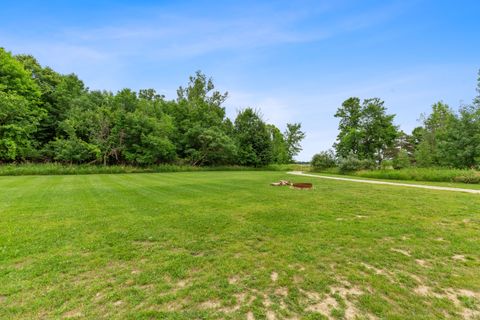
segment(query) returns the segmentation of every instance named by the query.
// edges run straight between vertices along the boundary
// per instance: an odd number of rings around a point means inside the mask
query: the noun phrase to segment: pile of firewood
[[[285,180],[280,180],[279,182],[275,182],[271,183],[271,186],[290,186],[293,184],[289,181]]]
[[[293,183],[289,181],[285,180],[280,180],[279,182],[275,182],[271,183],[271,186],[290,186],[290,188],[295,189],[313,189],[313,185],[310,183]]]

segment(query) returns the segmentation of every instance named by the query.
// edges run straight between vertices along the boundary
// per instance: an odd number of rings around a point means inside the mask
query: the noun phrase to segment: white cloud
[[[397,14],[404,7],[398,3],[389,4],[380,8],[368,9],[360,13],[341,15],[333,20],[326,19],[325,13],[334,13],[343,9],[330,4],[314,2],[304,7],[291,5],[284,8],[268,8],[253,10],[248,7],[223,17],[202,17],[197,13],[185,13],[181,14],[164,12],[161,8],[152,8],[145,19],[122,19],[117,23],[104,26],[88,28],[71,28],[61,31],[55,37],[58,40],[42,39],[43,44],[46,48],[59,46],[58,42],[70,44],[65,46],[65,54],[69,53],[69,46],[85,47],[116,57],[145,56],[151,59],[176,59],[194,57],[224,50],[234,51],[288,44],[313,42],[376,25]],[[310,21],[315,21],[315,27],[308,27]]]

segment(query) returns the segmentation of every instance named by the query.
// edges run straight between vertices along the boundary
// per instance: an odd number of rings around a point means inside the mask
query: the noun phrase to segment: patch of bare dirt
[[[475,292],[470,290],[464,289],[457,289],[457,293],[462,296],[464,296],[472,298],[480,298],[480,293]]]
[[[364,292],[358,288],[354,287],[347,288],[345,287],[332,287],[331,289],[333,293],[338,293],[340,296],[345,297],[349,296],[350,295],[357,296],[363,294]]]
[[[145,284],[143,285],[137,286],[141,289],[145,291],[150,291],[150,292],[154,290],[155,286],[154,284]]]
[[[379,269],[375,267],[365,263],[362,263],[363,266],[369,270],[373,271],[375,274],[382,275],[387,275],[386,271],[382,269]]]
[[[272,272],[270,277],[271,279],[271,281],[276,282],[278,279],[278,273],[276,272]]]
[[[215,300],[208,300],[206,301],[205,301],[200,304],[200,308],[203,309],[216,309],[220,307],[221,306],[220,302],[219,302]]]
[[[255,299],[255,296],[251,295],[249,299],[246,298],[250,295],[244,292],[241,293],[238,293],[234,295],[236,301],[235,305],[221,308],[220,311],[226,313],[230,313],[238,311],[243,305],[249,306],[252,304]]]
[[[170,301],[166,306],[166,310],[169,311],[177,311],[182,309],[182,304],[178,301]]]
[[[351,300],[356,298],[356,296],[361,296],[364,292],[358,288],[353,286],[347,287],[331,287],[333,294],[337,294],[344,300],[345,304],[345,319],[352,320],[356,319],[360,312],[352,302]]]
[[[269,320],[275,320],[276,318],[275,313],[273,311],[269,310],[266,313],[266,319]]]
[[[301,276],[295,275],[293,277],[293,281],[295,284],[299,284],[299,283],[303,282],[303,278]]]
[[[247,320],[255,320],[254,314],[250,311],[247,313],[246,319],[247,317]]]
[[[374,274],[383,276],[387,278],[390,282],[396,282],[394,274],[386,270],[374,267],[374,266],[364,263],[361,264],[367,269],[373,272]]]
[[[236,276],[233,276],[228,279],[228,283],[231,285],[236,284],[239,280],[239,276],[235,275]]]
[[[270,299],[267,294],[262,295],[264,296],[263,302],[262,302],[265,307],[268,308],[272,305],[272,303]]]
[[[464,289],[455,289],[451,288],[445,289],[440,292],[435,292],[431,287],[421,284],[415,288],[414,291],[417,295],[424,296],[430,296],[435,297],[441,299],[446,299],[452,302],[456,306],[460,313],[463,319],[478,319],[480,316],[480,310],[476,309],[471,309],[466,306],[460,301],[459,297],[463,296],[465,297],[472,298],[476,300],[480,300],[480,292],[475,292],[470,290]]]
[[[247,295],[246,293],[238,293],[234,295],[236,299],[237,303],[238,307],[239,306],[245,302]]]
[[[280,287],[275,290],[275,294],[281,296],[286,297],[288,294],[288,288],[284,287]]]
[[[429,267],[429,263],[426,261],[422,259],[415,259],[415,262],[419,265],[423,267]]]
[[[81,311],[77,310],[72,310],[63,314],[63,318],[68,319],[76,318],[80,318],[83,317],[83,313]]]
[[[329,296],[327,296],[323,298],[324,299],[320,298],[316,299],[316,302],[308,306],[306,309],[308,311],[320,313],[328,318],[330,318],[331,310],[337,308],[338,304],[337,300]]]
[[[237,311],[241,308],[241,306],[245,304],[245,302],[247,295],[246,293],[239,293],[234,295],[236,299],[236,302],[234,306],[221,308],[220,311],[224,312],[225,313],[229,313]],[[249,306],[252,303],[248,303]]]
[[[119,300],[113,303],[113,305],[117,307],[123,304],[123,301],[121,300]]]
[[[183,279],[181,280],[176,283],[176,287],[181,289],[182,288],[186,287],[188,284],[189,283],[187,279]]]
[[[104,298],[104,294],[101,292],[97,292],[94,298],[93,297],[94,302],[98,302],[102,300]]]
[[[462,310],[461,315],[463,319],[467,319],[468,320],[473,319],[475,320],[480,318],[480,311],[476,310],[468,309],[466,308]]]
[[[268,295],[264,293],[263,295],[263,299],[262,303],[263,305],[266,309],[266,319],[269,320],[275,320],[276,318],[275,314],[270,308],[273,304]]]
[[[290,264],[289,263],[288,268],[298,271],[305,271],[305,267],[302,265],[297,263],[295,264]]]
[[[330,294],[321,294],[316,292],[301,290],[299,291],[307,298],[306,302],[307,306],[305,310],[319,313],[321,314],[329,319],[333,319],[331,315],[333,309],[341,307],[338,298],[343,302],[345,315],[345,319],[350,320],[356,319],[363,314],[360,311],[355,305],[354,303],[360,295],[364,294],[364,291],[348,282],[339,280],[340,285],[330,287]],[[370,319],[373,318],[369,315],[362,315]]]
[[[357,316],[359,314],[359,310],[357,309],[353,303],[348,300],[346,300],[345,303],[346,304],[345,311],[345,319],[349,320],[353,320],[358,319]]]
[[[455,306],[459,309],[463,319],[480,319],[480,310],[476,309],[471,309],[467,307],[460,301],[459,297],[464,296],[476,299],[476,300],[480,299],[480,292],[474,292],[470,290],[462,289],[453,289],[452,288],[445,290],[444,296],[454,303]]]
[[[418,295],[420,295],[425,296],[429,294],[431,290],[430,287],[424,285],[420,285],[414,289],[414,292]]]
[[[455,260],[465,262],[466,260],[465,256],[463,255],[458,254],[451,257],[453,258],[451,259]]]
[[[410,252],[407,251],[402,249],[396,248],[391,248],[391,252],[392,251],[399,253],[408,257],[412,256],[411,255]]]
[[[417,282],[417,283],[422,284],[425,282],[418,276],[414,274],[409,274],[409,276]]]

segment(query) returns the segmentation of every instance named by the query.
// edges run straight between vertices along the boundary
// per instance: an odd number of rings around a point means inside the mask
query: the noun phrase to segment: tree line
[[[356,97],[352,97],[344,101],[335,114],[339,121],[339,132],[332,150],[321,152],[313,157],[312,165],[318,169],[324,169],[329,167],[338,166],[345,171],[351,171],[361,169],[370,169],[382,167],[393,167],[397,169],[413,166],[425,167],[480,168],[480,70],[477,85],[478,96],[470,103],[462,105],[456,111],[442,101],[433,104],[430,114],[421,114],[422,125],[414,128],[409,135],[394,124],[395,114],[388,114],[383,100],[376,98],[362,100]]]
[[[284,133],[272,124],[265,123],[259,111],[250,107],[239,111],[233,123],[226,115],[224,104],[228,94],[216,91],[212,80],[199,71],[192,75],[186,87],[178,87],[176,100],[168,100],[153,89],[138,90],[124,89],[114,94],[109,91],[90,91],[75,74],[60,74],[48,67],[42,67],[32,55],[14,55],[0,47],[0,163],[29,161],[36,162],[54,162],[85,164],[117,164],[148,165],[173,162],[195,165],[225,165],[262,166],[274,163],[290,163],[301,150],[301,142],[305,136],[299,123],[287,124]]]

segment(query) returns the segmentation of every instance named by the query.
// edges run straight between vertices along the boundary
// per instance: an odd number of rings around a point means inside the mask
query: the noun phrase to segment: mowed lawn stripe
[[[48,180],[41,177],[22,176],[24,177],[0,177],[0,210],[6,210],[10,206],[14,205],[18,206],[17,200],[22,199],[23,195],[30,194],[33,192],[38,192],[37,196],[42,196],[44,193],[44,187],[48,184]],[[23,202],[24,205],[32,205],[28,202]]]

